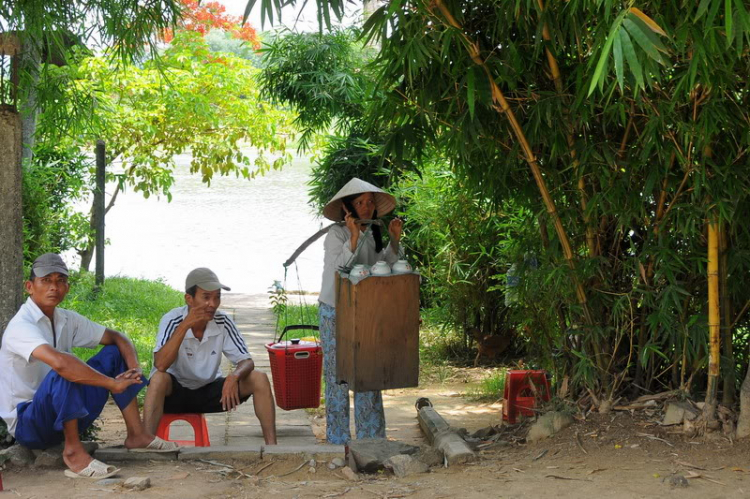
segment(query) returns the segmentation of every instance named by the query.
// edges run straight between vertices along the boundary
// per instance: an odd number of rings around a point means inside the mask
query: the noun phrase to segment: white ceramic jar
[[[401,274],[410,273],[412,269],[411,265],[405,260],[398,260],[392,267],[393,272],[397,274]]]
[[[377,262],[372,266],[371,271],[372,275],[379,275],[377,276],[387,275],[391,274],[391,270],[387,262],[381,260]]]

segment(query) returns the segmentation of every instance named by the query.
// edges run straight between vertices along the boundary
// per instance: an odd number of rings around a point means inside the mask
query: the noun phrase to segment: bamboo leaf
[[[660,52],[665,53],[669,52],[667,48],[662,41],[660,36],[655,33],[642,21],[636,16],[631,16],[627,19],[629,19],[637,26],[638,26],[654,47]]]
[[[700,3],[696,14],[694,18],[694,22],[698,21],[705,13],[707,10],[711,2],[711,0],[701,0],[701,3]]]
[[[725,28],[727,39],[727,45],[730,46],[732,42],[734,37],[733,22],[733,4],[732,0],[725,0]]]
[[[625,19],[622,24],[636,42],[644,51],[649,57],[662,64],[665,64],[655,45],[651,41],[641,27],[638,26],[635,22],[630,19]]]
[[[623,55],[621,42],[621,38],[618,33],[617,35],[613,36],[614,43],[613,44],[613,50],[615,71],[619,86],[621,91],[624,91],[623,59]]]
[[[630,9],[631,13],[635,15],[640,19],[654,32],[663,36],[667,36],[667,34],[654,20],[637,8],[634,7]]]
[[[642,67],[638,58],[631,40],[626,30],[622,29],[619,33],[624,54],[631,71],[635,78],[637,84],[640,88],[644,88],[643,72]]]
[[[592,95],[591,94],[601,78],[604,71],[615,36],[615,32],[610,32],[607,41],[604,46],[595,70],[592,79],[589,90],[588,95]]]

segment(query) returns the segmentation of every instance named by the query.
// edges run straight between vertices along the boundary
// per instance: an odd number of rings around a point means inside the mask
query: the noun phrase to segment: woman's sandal
[[[64,471],[65,476],[71,478],[98,479],[102,479],[111,477],[118,473],[121,470],[111,465],[108,465],[94,458],[85,468],[77,473],[69,469]]]

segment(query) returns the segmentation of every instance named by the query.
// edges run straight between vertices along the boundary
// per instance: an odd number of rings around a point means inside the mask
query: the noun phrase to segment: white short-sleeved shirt
[[[9,432],[14,436],[16,425],[16,407],[23,402],[31,401],[40,384],[51,369],[49,365],[32,357],[32,353],[37,347],[47,344],[62,352],[71,352],[74,347],[94,348],[99,345],[106,328],[72,311],[56,307],[54,315],[56,338],[53,334],[51,321],[41,310],[32,299],[28,299],[9,323],[4,333],[0,350],[0,417],[7,423]]]
[[[243,360],[252,358],[243,339],[232,320],[223,312],[217,311],[213,320],[208,322],[201,341],[193,335],[192,329],[187,331],[179,348],[176,360],[166,371],[175,377],[182,386],[189,389],[197,389],[223,376],[220,368],[222,352],[232,363],[236,364]],[[188,314],[188,306],[183,306],[172,310],[163,316],[161,320],[154,352],[158,352],[166,343]],[[154,366],[151,375],[157,370]]]
[[[346,265],[352,257],[351,244],[351,231],[345,226],[334,225],[329,230],[324,241],[324,266],[319,301],[335,308],[335,274],[339,267]],[[380,260],[385,260],[391,265],[398,260],[398,256],[392,249],[390,244],[378,253],[376,249],[375,241],[371,231],[360,232],[360,237],[365,239],[357,242],[361,245],[355,261],[351,261],[350,265],[357,263],[371,265]]]

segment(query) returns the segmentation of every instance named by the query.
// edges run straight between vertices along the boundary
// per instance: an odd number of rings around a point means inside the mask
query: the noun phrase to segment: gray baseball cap
[[[32,265],[32,271],[36,277],[43,277],[53,273],[59,273],[68,276],[69,272],[67,267],[60,255],[53,253],[46,253],[36,258]]]
[[[196,268],[189,273],[186,279],[185,289],[188,290],[193,286],[197,286],[207,291],[213,291],[221,289],[228,291],[232,290],[227,286],[222,284],[214,272],[207,268]]]

